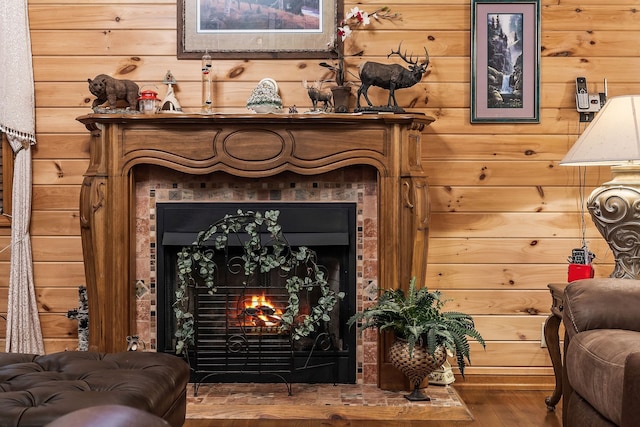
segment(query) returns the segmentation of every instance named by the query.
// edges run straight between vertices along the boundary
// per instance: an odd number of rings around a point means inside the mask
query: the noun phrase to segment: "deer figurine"
[[[425,60],[418,64],[418,58],[414,59],[412,54],[407,60],[406,50],[404,54],[400,53],[401,42],[397,51],[392,51],[387,57],[397,55],[409,65],[407,69],[398,64],[384,64],[373,62],[365,62],[360,68],[359,74],[361,82],[357,95],[357,106],[356,110],[362,110],[360,107],[360,96],[363,95],[370,109],[378,109],[374,107],[368,97],[367,92],[370,86],[380,87],[389,91],[387,106],[379,109],[400,112],[405,111],[398,106],[395,96],[395,90],[398,89],[411,87],[420,82],[429,64],[429,55],[425,46]]]
[[[303,80],[303,85],[307,90],[308,95],[312,102],[313,111],[317,111],[318,103],[321,102],[323,103],[323,107],[322,111],[326,111],[330,110],[333,105],[332,102],[332,92],[322,92],[320,82],[316,81],[312,84],[308,84],[306,80]]]

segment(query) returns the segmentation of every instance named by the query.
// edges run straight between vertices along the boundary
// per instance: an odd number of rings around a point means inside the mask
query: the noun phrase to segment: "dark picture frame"
[[[509,122],[538,123],[540,119],[540,87],[540,0],[472,0],[471,27],[471,123],[494,123]]]
[[[338,23],[342,16],[343,0],[177,0],[177,59],[199,59],[206,51],[212,58],[225,59],[322,58],[327,58],[335,48]]]

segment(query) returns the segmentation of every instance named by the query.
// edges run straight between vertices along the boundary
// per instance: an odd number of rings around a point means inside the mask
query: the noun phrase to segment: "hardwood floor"
[[[562,399],[554,411],[548,411],[544,402],[545,397],[551,394],[549,390],[517,390],[497,389],[493,387],[455,387],[458,394],[465,403],[475,420],[470,422],[435,424],[429,426],[451,425],[477,427],[499,427],[503,426],[532,427],[562,427]]]

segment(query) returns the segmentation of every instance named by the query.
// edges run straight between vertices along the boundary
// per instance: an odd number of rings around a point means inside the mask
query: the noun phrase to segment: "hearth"
[[[157,285],[158,351],[175,353],[176,341],[174,336],[176,328],[172,305],[175,300],[177,254],[179,249],[194,242],[198,232],[205,229],[213,222],[237,211],[259,211],[276,210],[280,212],[279,222],[287,241],[292,247],[307,246],[315,251],[334,292],[344,292],[345,297],[331,313],[329,321],[323,322],[314,334],[301,340],[291,340],[291,334],[281,330],[280,318],[288,303],[289,296],[285,287],[286,276],[279,272],[264,273],[247,280],[237,262],[243,253],[240,241],[231,241],[227,250],[216,252],[216,265],[227,267],[219,269],[217,292],[210,294],[205,286],[193,288],[191,296],[195,327],[195,345],[189,349],[187,357],[194,373],[192,380],[197,383],[208,382],[273,382],[275,377],[289,384],[293,382],[328,383],[355,383],[356,373],[355,331],[348,328],[346,321],[355,311],[355,231],[356,203],[160,203],[156,204],[157,230]],[[301,294],[301,315],[310,312],[320,296],[318,291]]]

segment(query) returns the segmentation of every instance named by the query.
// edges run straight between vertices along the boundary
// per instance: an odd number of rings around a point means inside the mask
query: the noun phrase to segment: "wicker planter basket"
[[[431,399],[420,391],[420,386],[423,380],[432,372],[440,368],[446,360],[446,351],[444,347],[438,347],[433,355],[429,354],[428,350],[424,347],[415,345],[411,354],[407,341],[399,339],[389,348],[389,358],[392,364],[408,378],[413,386],[413,390],[411,394],[405,396],[408,400],[421,401],[427,401]]]

